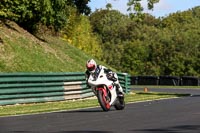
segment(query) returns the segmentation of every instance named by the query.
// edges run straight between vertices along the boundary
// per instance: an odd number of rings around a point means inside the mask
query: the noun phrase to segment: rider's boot
[[[124,98],[124,93],[122,87],[118,84],[116,84],[117,92],[118,97],[123,98]]]
[[[124,95],[122,88],[120,88],[122,86],[118,86],[119,88],[117,89],[117,91],[118,89],[117,94],[119,101],[123,103],[124,101]],[[122,91],[120,91],[121,89]]]

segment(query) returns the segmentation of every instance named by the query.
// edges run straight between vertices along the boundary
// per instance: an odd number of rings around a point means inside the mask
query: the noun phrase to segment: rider
[[[93,74],[95,77],[95,75],[97,72],[97,71],[101,70],[99,71],[104,71],[104,73],[106,73],[108,79],[114,82],[114,86],[115,84],[117,88],[117,93],[119,97],[124,97],[123,89],[122,88],[119,82],[117,74],[115,73],[110,69],[106,68],[106,67],[101,65],[97,65],[95,61],[92,59],[88,60],[86,63],[86,67],[87,69],[85,73],[86,78],[86,82],[88,80],[90,75]]]

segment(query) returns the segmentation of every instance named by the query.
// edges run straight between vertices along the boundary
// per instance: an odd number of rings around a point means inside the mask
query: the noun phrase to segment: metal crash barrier
[[[179,86],[199,86],[200,84],[200,79],[199,77],[187,76],[181,76],[183,77],[175,76],[131,76],[131,85],[162,85]]]
[[[94,95],[90,88],[87,87],[85,79],[85,75],[84,72],[72,72],[70,73],[1,73],[0,76],[0,105],[9,105],[13,104],[32,103],[45,102],[54,101],[60,101],[76,99],[81,99],[94,96]],[[126,74],[119,73],[119,80],[123,88],[126,93],[129,92],[130,88],[130,78],[131,77]]]

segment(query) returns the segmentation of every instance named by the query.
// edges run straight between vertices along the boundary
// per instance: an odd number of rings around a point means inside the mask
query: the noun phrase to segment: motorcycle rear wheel
[[[118,97],[116,102],[114,106],[116,110],[123,110],[125,107],[125,103],[124,98],[122,98]]]
[[[110,110],[110,106],[109,101],[110,100],[106,99],[106,96],[102,90],[98,90],[97,93],[98,100],[100,105],[104,112],[105,111],[109,111]]]

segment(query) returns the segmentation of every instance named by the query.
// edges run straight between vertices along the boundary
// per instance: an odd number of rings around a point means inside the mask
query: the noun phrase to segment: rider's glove
[[[116,78],[114,77],[114,73],[111,71],[107,73],[107,77],[109,80],[116,81]]]

